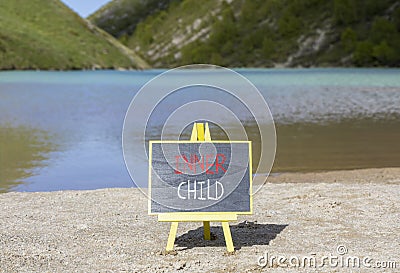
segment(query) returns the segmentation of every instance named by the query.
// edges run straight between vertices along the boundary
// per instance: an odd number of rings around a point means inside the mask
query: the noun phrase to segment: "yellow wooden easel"
[[[171,222],[171,226],[166,249],[167,253],[173,250],[179,222],[203,222],[204,230],[204,240],[211,240],[210,227],[210,222],[221,222],[222,224],[225,239],[227,250],[230,254],[234,252],[234,248],[231,234],[229,224],[230,221],[237,221],[237,213],[231,212],[206,212],[202,213],[186,212],[178,212],[174,213],[166,213],[158,214],[158,222]],[[205,125],[202,123],[194,123],[193,127],[190,141],[211,141],[211,137],[209,127],[207,122]]]

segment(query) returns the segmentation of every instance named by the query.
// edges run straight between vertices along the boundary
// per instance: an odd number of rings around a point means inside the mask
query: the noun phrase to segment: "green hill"
[[[127,36],[131,35],[134,31],[137,25],[149,16],[159,11],[167,9],[171,2],[180,2],[182,0],[115,0],[110,2],[91,15],[87,18],[96,25],[112,35],[116,37]]]
[[[92,22],[108,22],[98,25],[109,32],[155,67],[169,67],[191,63],[211,63],[234,67],[354,66],[400,66],[400,1],[396,0],[273,0],[188,0],[168,2],[162,9],[143,4],[141,9],[136,11],[136,16],[127,16],[124,12],[133,8],[132,3],[139,1],[115,0],[98,12]],[[143,0],[142,3],[153,2],[149,0]]]
[[[0,70],[15,69],[81,69],[104,68],[146,68],[147,64],[127,48],[122,45],[110,35],[77,15],[58,0],[0,0]]]

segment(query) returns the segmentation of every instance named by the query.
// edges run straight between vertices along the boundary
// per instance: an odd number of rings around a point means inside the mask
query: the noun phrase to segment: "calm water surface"
[[[121,132],[125,113],[132,98],[142,85],[162,70],[124,72],[108,71],[84,72],[0,72],[0,191],[47,191],[69,189],[92,189],[110,187],[129,187],[134,186],[124,166],[121,144]],[[277,155],[272,172],[313,171],[375,167],[400,167],[400,69],[311,69],[307,70],[239,69],[238,71],[257,86],[268,101],[276,123],[278,140]],[[250,138],[254,142],[254,151],[259,145],[258,130],[250,122],[245,126]],[[158,138],[163,118],[159,117],[149,127],[150,138]],[[225,137],[215,127],[212,131],[214,139]],[[186,102],[189,97],[173,100],[175,106]],[[138,164],[143,164],[143,171],[147,173],[147,161],[138,158]],[[135,181],[139,184],[146,185],[147,181]],[[181,137],[188,136],[189,130]]]

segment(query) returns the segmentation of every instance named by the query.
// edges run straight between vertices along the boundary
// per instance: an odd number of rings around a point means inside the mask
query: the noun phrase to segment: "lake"
[[[0,191],[43,191],[129,187],[134,186],[124,164],[121,143],[122,128],[126,111],[132,98],[145,83],[164,70],[142,71],[97,71],[51,72],[17,71],[0,73]],[[276,124],[277,134],[277,154],[272,173],[318,171],[380,167],[400,167],[400,69],[236,69],[256,85],[268,102]],[[159,118],[149,125],[149,138],[156,138],[160,133]],[[246,129],[253,143],[253,148],[257,149],[257,129],[249,122]],[[137,158],[138,165],[143,165],[143,172],[148,172],[146,159]],[[211,132],[214,139],[224,138],[216,128]],[[177,104],[183,102],[183,98],[173,101]],[[181,137],[189,137],[189,129]],[[146,185],[148,181],[140,181],[139,185]]]

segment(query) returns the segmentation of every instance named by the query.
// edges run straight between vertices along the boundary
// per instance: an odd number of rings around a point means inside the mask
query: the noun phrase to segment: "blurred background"
[[[113,0],[80,1],[74,0],[1,0],[0,5],[0,128],[0,191],[47,191],[69,189],[88,189],[134,186],[124,166],[121,144],[121,134],[125,113],[132,98],[146,82],[169,68],[192,63],[208,63],[230,67],[254,83],[268,102],[276,123],[278,140],[277,155],[272,172],[277,175],[283,172],[303,172],[400,166],[400,31],[400,1],[346,0],[323,1],[319,0],[207,0],[203,1],[187,0]],[[238,113],[256,150],[259,145],[259,132],[251,118]],[[149,138],[157,138],[161,132],[161,116],[148,125]],[[163,115],[167,115],[188,100],[184,96],[171,100]],[[224,138],[220,128],[211,128],[214,140]],[[146,160],[138,157],[137,162],[146,171]],[[229,97],[219,93],[217,100],[229,102]],[[204,93],[195,95],[206,100],[210,95]],[[145,185],[147,181],[134,181]],[[183,132],[183,138],[190,133]]]

